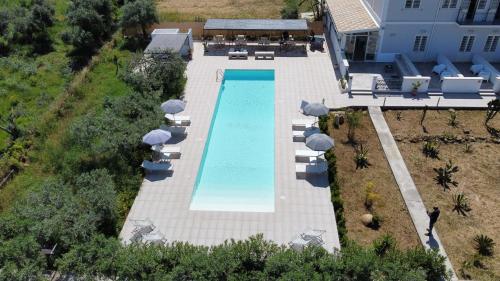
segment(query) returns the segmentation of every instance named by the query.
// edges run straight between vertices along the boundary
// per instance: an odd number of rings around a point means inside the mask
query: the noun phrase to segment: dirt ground
[[[341,125],[339,129],[333,129],[332,137],[335,141],[335,151],[337,158],[337,166],[341,187],[341,196],[344,202],[346,224],[349,238],[363,245],[370,245],[372,241],[386,233],[392,235],[397,241],[400,248],[410,248],[421,245],[408,212],[384,154],[376,133],[367,112],[363,112],[360,126],[356,131],[356,139],[368,149],[369,168],[356,170],[356,166],[354,161],[355,151],[353,145],[347,142],[347,124]],[[362,225],[360,218],[363,214],[369,213],[365,207],[365,187],[370,180],[375,185],[374,191],[379,194],[379,200],[375,201],[374,212],[383,217],[383,221],[378,231]]]
[[[185,0],[181,1],[177,0],[158,0],[158,8],[160,15],[162,21],[194,21],[197,17],[202,19],[215,18],[280,18],[280,12],[284,5],[284,0]]]
[[[451,133],[457,135],[465,135],[464,130],[469,132],[474,138],[486,137],[486,141],[472,143],[472,153],[465,153],[465,144],[440,144],[439,159],[426,158],[422,152],[422,143],[399,142],[398,146],[412,175],[414,181],[427,207],[438,206],[441,210],[441,215],[437,225],[437,230],[456,271],[460,278],[479,280],[500,280],[500,233],[500,145],[490,141],[489,135],[483,124],[485,115],[484,111],[457,111],[459,123],[457,128],[451,127],[448,123],[449,115],[448,111],[428,111],[424,124],[429,134],[436,134]],[[396,118],[396,111],[385,111],[385,116],[393,134],[402,135],[426,135],[419,124],[422,114],[421,110],[402,111],[400,122]],[[470,262],[476,252],[473,247],[473,237],[478,234],[485,234],[492,238],[497,244],[494,256],[483,261],[487,269],[479,269],[473,266],[464,266],[464,262]],[[447,160],[452,160],[453,164],[458,166],[460,170],[453,178],[460,184],[446,191],[435,183],[434,179],[435,173],[432,169],[444,166]],[[471,210],[466,217],[453,212],[452,194],[463,191],[469,199]],[[500,129],[500,115],[490,123]],[[463,271],[470,276],[460,276]]]

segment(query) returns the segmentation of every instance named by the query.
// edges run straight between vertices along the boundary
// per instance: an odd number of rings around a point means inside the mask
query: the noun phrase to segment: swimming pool
[[[274,148],[274,138],[275,124],[274,120],[275,102],[275,91],[274,70],[225,70],[224,79],[221,85],[209,132],[196,181],[190,207],[191,210],[254,212],[274,212],[274,162],[275,157]]]

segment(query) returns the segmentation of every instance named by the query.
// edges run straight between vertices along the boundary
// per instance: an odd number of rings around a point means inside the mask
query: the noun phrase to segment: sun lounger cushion
[[[312,127],[315,122],[314,120],[304,119],[296,119],[292,120],[292,129],[295,130],[305,130],[308,128]]]
[[[480,73],[484,68],[485,67],[481,64],[476,64],[471,66],[470,70],[474,75],[478,75],[478,73]]]
[[[306,138],[312,135],[320,132],[319,128],[313,127],[309,128],[304,131],[293,131],[293,140],[296,141],[305,141]]]
[[[446,70],[447,66],[443,64],[440,64],[433,67],[432,72],[439,74],[443,73],[442,72]]]
[[[441,72],[440,76],[441,80],[442,80],[447,77],[452,77],[452,73],[448,71],[444,71],[442,72]]]
[[[477,74],[478,76],[483,78],[483,80],[488,81],[490,79],[491,75],[491,73],[490,72],[486,70],[483,70],[481,71]]]
[[[297,157],[317,157],[324,153],[325,152],[310,150],[296,150],[295,155]]]

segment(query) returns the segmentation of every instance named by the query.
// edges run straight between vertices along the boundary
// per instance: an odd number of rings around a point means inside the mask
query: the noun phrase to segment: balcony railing
[[[500,25],[500,19],[496,19],[491,16],[493,16],[489,11],[485,12],[478,12],[477,10],[473,17],[473,19],[467,19],[468,10],[466,9],[461,9],[457,17],[457,23],[463,25]],[[482,20],[477,20],[477,15],[481,15]]]

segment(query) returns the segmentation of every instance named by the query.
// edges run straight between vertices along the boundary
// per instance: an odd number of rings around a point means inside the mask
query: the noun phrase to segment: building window
[[[442,8],[448,8],[452,9],[457,7],[457,4],[458,0],[444,0],[443,3]]]
[[[405,8],[420,8],[420,6],[421,0],[405,0]]]
[[[500,36],[495,36],[491,35],[493,36],[488,36],[484,49],[484,52],[495,52],[498,45],[499,39],[500,41]]]
[[[420,35],[416,36],[413,49],[414,52],[424,52],[426,48],[426,44],[427,42],[428,36],[423,35]]]
[[[479,0],[477,8],[478,10],[482,10],[486,8],[487,0]]]
[[[476,37],[472,35],[470,36],[463,36],[463,38],[460,45],[459,51],[462,52],[471,52],[474,42],[475,38]]]

